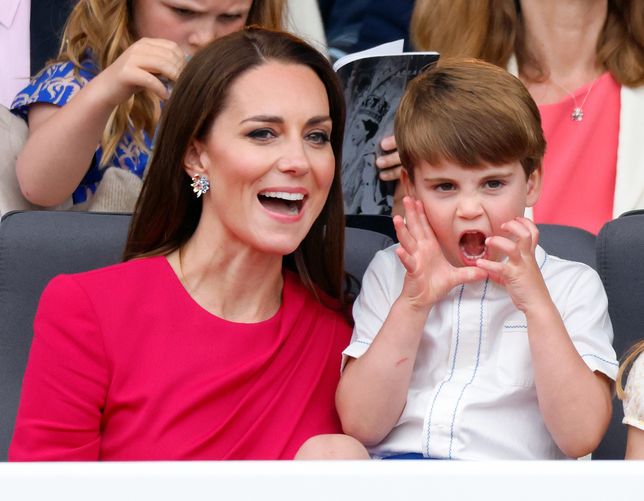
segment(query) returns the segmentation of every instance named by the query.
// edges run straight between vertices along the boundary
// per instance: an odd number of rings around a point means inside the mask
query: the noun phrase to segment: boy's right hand
[[[163,39],[141,38],[125,50],[111,65],[106,68],[93,80],[95,88],[100,88],[106,103],[113,108],[127,100],[136,92],[142,89],[147,89],[153,92],[161,99],[169,98],[169,91],[160,79],[161,76],[171,81],[176,81],[186,62],[183,52],[175,42]]]
[[[400,245],[396,251],[406,271],[401,298],[406,298],[414,307],[427,309],[447,295],[451,289],[460,284],[483,279],[487,277],[487,272],[478,267],[455,267],[446,259],[425,214],[423,206],[421,202],[406,196],[403,200],[405,219],[399,216],[394,216],[394,224]]]

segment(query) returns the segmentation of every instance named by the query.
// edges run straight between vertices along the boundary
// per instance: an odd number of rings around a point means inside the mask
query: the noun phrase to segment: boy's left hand
[[[486,244],[490,250],[495,250],[508,258],[501,261],[494,261],[483,259],[477,260],[477,266],[487,271],[491,279],[505,286],[513,302],[517,308],[525,313],[530,309],[534,308],[548,300],[549,294],[535,257],[535,250],[538,242],[539,234],[537,227],[531,220],[523,217],[518,217],[502,224],[501,229],[508,233],[508,237],[497,235],[486,238]]]

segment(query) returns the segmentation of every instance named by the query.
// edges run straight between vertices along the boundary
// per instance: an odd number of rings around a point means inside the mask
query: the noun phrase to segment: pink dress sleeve
[[[42,295],[34,323],[34,336],[22,388],[21,399],[9,455],[9,461],[51,461],[98,460],[101,446],[101,419],[108,383],[108,371],[99,322],[92,305],[85,293],[71,276],[58,276],[51,281]]]

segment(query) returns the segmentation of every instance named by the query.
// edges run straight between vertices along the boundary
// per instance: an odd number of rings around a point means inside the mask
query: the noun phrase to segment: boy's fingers
[[[486,246],[500,251],[503,255],[508,256],[513,256],[517,254],[517,243],[507,237],[497,236],[488,237],[485,242]]]
[[[393,220],[396,233],[398,240],[400,244],[406,252],[411,253],[415,252],[417,247],[415,238],[411,235],[406,224],[401,216],[396,215]]]
[[[532,249],[534,252],[539,241],[539,232],[538,228],[535,223],[531,220],[527,218],[523,217],[518,217],[517,220],[522,224],[530,231],[532,240]]]
[[[416,239],[422,234],[422,228],[419,219],[415,201],[412,197],[407,196],[403,198],[403,205],[405,212],[405,223],[411,235]]]
[[[398,247],[396,250],[396,253],[407,272],[407,273],[412,274],[416,271],[416,261],[414,257],[410,254],[402,247]]]
[[[435,242],[436,238],[425,213],[423,204],[419,201],[416,201],[416,206],[418,217],[424,236],[433,242]]]
[[[458,280],[458,283],[466,283],[474,281],[482,280],[488,276],[487,270],[481,267],[460,267],[462,268],[457,268],[456,272]]]

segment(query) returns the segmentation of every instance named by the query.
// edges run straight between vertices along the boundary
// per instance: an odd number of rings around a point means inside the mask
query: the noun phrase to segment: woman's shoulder
[[[30,105],[36,103],[45,103],[63,106],[83,87],[96,75],[96,67],[91,59],[84,59],[79,69],[70,61],[63,61],[55,62],[47,66],[36,75],[23,90],[18,93],[11,106],[12,111],[26,119]]]
[[[72,274],[59,275],[52,280],[50,285],[60,288],[80,288],[90,295],[96,292],[103,294],[119,293],[147,287],[156,280],[163,280],[169,276],[167,272],[172,270],[163,255],[132,260],[88,271]]]

